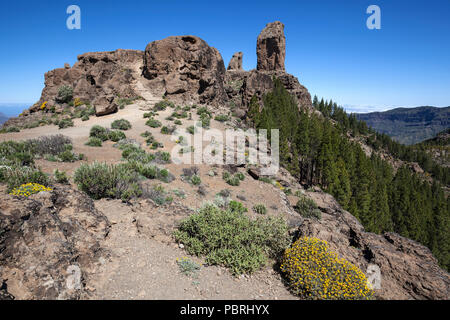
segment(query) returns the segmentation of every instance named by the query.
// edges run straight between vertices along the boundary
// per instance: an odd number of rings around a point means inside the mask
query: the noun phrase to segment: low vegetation
[[[295,207],[295,210],[301,215],[306,218],[310,218],[321,219],[321,212],[318,208],[317,204],[311,199],[303,195],[301,195]]]
[[[343,300],[370,299],[373,295],[373,291],[368,287],[367,280],[363,272],[356,266],[343,259],[339,258],[337,254],[328,248],[328,244],[324,241],[314,238],[303,237],[299,239],[289,248],[285,250],[280,269],[284,274],[292,292],[304,299],[337,300]]]
[[[128,120],[124,119],[119,119],[112,122],[111,127],[112,129],[123,130],[128,130],[132,128],[132,126],[130,122]]]
[[[286,248],[289,243],[286,223],[280,218],[259,218],[253,221],[243,214],[243,205],[234,205],[223,210],[213,205],[207,205],[200,209],[198,213],[190,216],[181,222],[179,227],[174,234],[176,241],[184,245],[188,253],[199,256],[205,256],[206,262],[211,265],[221,265],[227,267],[233,275],[238,275],[244,273],[251,273],[258,270],[266,264],[269,258],[275,258]]]

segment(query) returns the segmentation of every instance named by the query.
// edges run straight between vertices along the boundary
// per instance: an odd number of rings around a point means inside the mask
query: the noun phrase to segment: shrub
[[[316,203],[311,199],[307,197],[302,195],[299,199],[295,207],[295,210],[301,215],[306,218],[310,218],[321,219],[321,212],[318,208]]]
[[[88,141],[85,145],[93,147],[101,147],[102,145],[102,140],[98,138],[94,137],[90,137]]]
[[[220,122],[225,122],[229,120],[229,117],[226,115],[218,115],[213,119]]]
[[[66,173],[67,172],[61,171],[60,171],[57,169],[55,169],[53,175],[54,173],[55,181],[58,183],[64,184],[68,184],[69,182],[69,178]]]
[[[231,200],[228,205],[228,209],[233,212],[238,213],[243,213],[248,212],[248,210],[242,203],[237,201]]]
[[[372,290],[368,287],[366,278],[359,268],[343,259],[339,258],[337,254],[329,249],[327,242],[316,238],[303,237],[297,240],[290,248],[286,249],[282,261],[280,269],[285,275],[291,289],[293,293],[300,296],[305,299],[340,299],[370,299],[373,294]]]
[[[62,85],[58,90],[58,94],[56,98],[57,101],[63,103],[67,103],[71,101],[73,97],[73,88],[67,85]]]
[[[73,162],[78,160],[78,158],[76,154],[71,151],[71,149],[69,149],[59,154],[58,157],[62,162]]]
[[[82,121],[88,121],[90,119],[88,115],[83,115],[81,118]]]
[[[97,138],[101,140],[101,141],[105,141],[108,140],[109,136],[109,134],[108,129],[105,128],[98,125],[94,125],[90,130],[90,134],[89,136],[93,138]]]
[[[194,185],[200,185],[201,183],[201,179],[198,175],[194,175],[190,177],[190,183],[192,183]]]
[[[238,186],[240,185],[241,177],[243,181],[243,179],[246,177],[241,173],[236,173],[236,174],[232,176],[230,172],[226,171],[224,171],[222,175],[223,181],[224,179],[226,183],[232,186]]]
[[[254,208],[252,208],[255,213],[264,215],[265,214],[267,213],[267,209],[264,204],[258,204],[254,206],[252,207]]]
[[[108,139],[114,142],[117,142],[123,139],[126,139],[126,137],[125,133],[119,130],[113,130],[108,133]]]
[[[160,185],[149,188],[148,188],[144,190],[143,196],[150,199],[156,203],[154,204],[160,205],[164,205],[172,202],[173,201],[173,197],[169,195],[168,194],[164,187]]]
[[[197,272],[200,270],[200,266],[198,264],[191,260],[185,257],[184,257],[180,259],[176,258],[178,259],[176,261],[181,273],[187,276],[196,276]]]
[[[153,118],[152,118],[148,120],[147,119],[146,125],[151,127],[153,128],[157,128],[162,126],[162,123],[159,121]]]
[[[10,195],[23,196],[28,197],[31,195],[36,194],[42,191],[52,191],[52,189],[36,183],[27,183],[13,189],[10,193]]]
[[[3,179],[7,184],[8,192],[12,191],[15,188],[28,183],[36,183],[41,185],[48,186],[50,182],[48,176],[39,169],[32,168],[28,167],[13,167],[6,170],[3,174]]]
[[[167,100],[163,100],[155,104],[154,109],[156,111],[162,111],[166,109],[168,107],[174,108],[175,106],[176,105],[172,102]]]
[[[74,123],[72,119],[66,118],[67,119],[63,119],[59,121],[58,125],[59,129],[64,129],[69,127],[73,127],[74,125]]]
[[[190,127],[186,128],[186,131],[191,134],[194,135],[195,131],[195,127],[193,126],[188,126]]]
[[[128,120],[124,119],[118,119],[120,120],[116,120],[111,124],[111,128],[113,129],[124,130],[128,130],[132,128],[132,126],[130,122]]]
[[[177,120],[174,121],[174,124],[177,125],[182,125],[182,122],[181,121],[177,119]]]
[[[200,116],[200,123],[202,128],[208,128],[210,125],[210,116],[205,113],[202,113]]]
[[[83,164],[75,171],[74,182],[79,186],[77,187],[94,199],[109,198],[115,198],[124,200],[129,200],[130,198],[139,196],[143,193],[137,183],[139,179],[138,173],[125,165],[121,164],[117,165],[111,165],[95,162],[91,164]]]
[[[10,126],[6,128],[5,131],[7,133],[20,132],[20,129],[18,127],[14,126]]]
[[[174,234],[176,241],[184,244],[188,253],[200,256],[206,256],[206,262],[211,265],[222,265],[228,268],[235,275],[254,272],[266,264],[268,258],[277,256],[288,244],[287,227],[285,222],[279,218],[272,218],[251,220],[242,213],[229,210],[222,210],[213,205],[208,205],[200,209],[198,213],[190,216],[181,222],[179,227]]]

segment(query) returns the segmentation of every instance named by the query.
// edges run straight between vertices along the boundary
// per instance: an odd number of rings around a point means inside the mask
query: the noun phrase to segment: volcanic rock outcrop
[[[305,219],[297,229],[298,236],[316,237],[327,242],[332,250],[336,252],[343,258],[358,266],[366,274],[368,270],[375,271],[380,270],[380,288],[375,290],[375,294],[378,299],[450,299],[450,275],[439,267],[438,263],[428,248],[416,242],[393,233],[386,233],[382,235],[366,232],[358,220],[348,212],[342,209],[331,195],[321,192],[308,192],[309,196],[315,200],[322,212],[321,220],[311,219]]]
[[[82,101],[89,102],[100,110],[99,115],[109,109],[109,113],[117,111],[117,107],[111,106],[111,97],[119,96],[125,98],[133,98],[138,95],[131,83],[135,81],[140,72],[134,71],[142,64],[143,52],[136,50],[124,50],[120,49],[115,51],[86,53],[78,56],[78,61],[71,67],[66,64],[64,68],[60,68],[49,71],[45,75],[45,86],[42,92],[40,100],[30,108],[30,112],[38,111],[42,103],[46,101],[49,106],[62,105],[56,99],[59,88],[63,85],[70,86],[73,90],[73,96],[80,99]]]
[[[227,70],[243,70],[242,63],[243,65],[243,53],[241,52],[236,52],[232,57],[229,63]]]
[[[285,51],[286,41],[284,33],[284,24],[278,21],[276,21],[266,25],[266,26],[259,35],[257,39],[257,70],[264,71],[285,71],[285,57],[286,53]]]
[[[83,193],[65,186],[56,188],[51,192],[42,192],[24,200],[0,192],[0,299],[78,299],[84,295],[86,283],[106,253],[99,244],[101,240],[105,238],[109,231],[110,225],[106,217],[94,207],[93,201]]]
[[[260,34],[257,39],[257,68],[248,72],[233,69],[227,70],[225,81],[226,83],[225,87],[229,98],[233,105],[237,106],[238,110],[246,110],[252,97],[256,95],[261,103],[264,94],[273,89],[273,78],[275,77],[279,79],[290,93],[296,97],[300,108],[308,110],[312,109],[311,97],[307,89],[301,85],[296,77],[290,74],[285,72],[285,48],[286,42],[284,32],[284,26],[281,22],[277,21],[272,23],[267,24]]]
[[[143,75],[149,80],[147,87],[152,87],[154,90],[162,92],[165,96],[174,101],[187,102],[191,101],[203,104],[208,104],[215,105],[224,103],[226,99],[226,94],[223,87],[225,72],[225,68],[223,60],[218,50],[210,46],[203,40],[194,36],[172,36],[162,40],[154,41],[148,44],[145,50]]]

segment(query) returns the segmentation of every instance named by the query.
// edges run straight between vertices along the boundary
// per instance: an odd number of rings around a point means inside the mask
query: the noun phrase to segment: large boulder
[[[57,186],[50,192],[42,192],[25,199],[0,193],[0,299],[14,298],[19,299],[79,299],[86,294],[85,287],[89,284],[90,276],[99,268],[102,259],[106,258],[106,252],[100,245],[101,240],[105,238],[109,231],[110,225],[106,217],[94,207],[93,201],[82,192],[76,191],[67,186]]]
[[[241,52],[236,52],[232,57],[229,63],[227,70],[243,70],[243,53]]]
[[[94,99],[93,104],[95,108],[96,117],[97,116],[101,116],[117,112],[118,110],[118,106],[116,102],[114,100],[114,96],[101,96]]]
[[[285,71],[285,53],[286,41],[284,33],[284,24],[278,21],[274,21],[276,22],[268,23],[259,35],[257,39],[257,70],[268,71]]]
[[[190,102],[215,105],[224,103],[226,99],[226,95],[223,85],[225,73],[225,68],[223,60],[218,50],[210,46],[203,40],[198,37],[189,35],[187,36],[174,36],[149,43],[145,49],[143,74],[150,82],[147,87],[152,88],[172,100],[183,102]]]
[[[381,275],[380,288],[375,290],[375,295],[379,299],[449,299],[450,289],[450,274],[440,268],[437,261],[428,248],[412,240],[400,236],[394,233],[386,233],[382,235],[366,232],[358,220],[348,212],[342,209],[331,195],[321,192],[307,192],[307,195],[317,203],[322,212],[321,220],[311,219],[305,219],[297,229],[298,236],[315,237],[328,242],[329,246],[343,258],[358,266],[363,272],[368,273],[379,268]]]

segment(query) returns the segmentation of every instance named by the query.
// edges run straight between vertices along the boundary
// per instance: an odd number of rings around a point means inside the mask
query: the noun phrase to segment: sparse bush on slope
[[[280,218],[261,218],[251,221],[240,209],[236,210],[230,209],[222,210],[213,205],[207,205],[194,214],[182,221],[178,229],[174,234],[175,238],[179,243],[183,243],[188,253],[200,256],[205,256],[208,264],[225,266],[235,275],[254,272],[266,264],[269,257],[275,257],[286,248],[289,243],[286,223]]]
[[[139,177],[138,173],[126,166],[121,164],[117,165],[111,165],[95,162],[91,164],[83,164],[75,171],[74,182],[78,185],[79,189],[85,192],[93,199],[112,198],[127,200],[133,197],[142,195],[142,191],[138,183]]]

